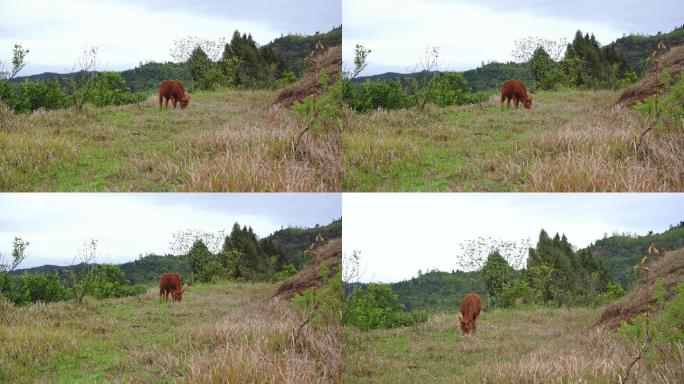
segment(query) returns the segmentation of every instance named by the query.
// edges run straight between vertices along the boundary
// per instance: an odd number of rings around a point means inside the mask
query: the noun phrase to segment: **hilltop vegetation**
[[[668,33],[659,33],[655,35],[629,35],[622,37],[608,45],[614,48],[616,52],[624,57],[630,68],[636,72],[639,76],[643,76],[649,68],[648,58],[653,52],[658,51],[658,45],[661,41],[668,47],[672,47],[684,44],[684,24]]]
[[[477,272],[468,273],[460,271],[445,272],[431,271],[408,280],[390,284],[391,288],[398,296],[397,301],[403,305],[406,311],[450,312],[459,307],[461,299],[465,294],[475,292],[484,297],[487,292],[481,277]]]
[[[640,272],[634,268],[641,258],[648,254],[648,249],[651,244],[655,245],[660,252],[672,251],[684,247],[684,221],[662,233],[650,233],[645,235],[623,234],[615,234],[596,241],[586,249],[601,260],[615,281],[619,282],[625,289],[631,288],[640,276]],[[657,257],[649,257],[648,264],[652,263]]]

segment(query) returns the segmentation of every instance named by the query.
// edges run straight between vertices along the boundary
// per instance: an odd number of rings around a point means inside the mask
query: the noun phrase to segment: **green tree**
[[[199,87],[203,84],[202,80],[209,74],[212,68],[213,64],[208,56],[200,46],[196,46],[192,52],[186,63],[189,70],[192,83],[191,88]]]
[[[529,64],[536,87],[543,87],[544,81],[550,73],[555,66],[555,62],[551,58],[549,54],[540,45],[534,52],[531,59],[530,58]]]
[[[199,274],[206,264],[214,257],[202,240],[196,239],[190,249],[187,255],[189,264],[190,265],[191,275],[190,282],[194,283],[195,274]]]
[[[489,255],[481,271],[485,286],[490,296],[494,297],[498,296],[501,291],[506,285],[511,283],[515,277],[515,271],[501,255],[497,250]]]

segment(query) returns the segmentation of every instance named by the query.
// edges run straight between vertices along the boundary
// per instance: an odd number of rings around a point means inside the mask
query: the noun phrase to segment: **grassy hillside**
[[[276,286],[267,284],[249,284],[222,283],[214,285],[196,285],[188,288],[180,304],[159,303],[156,288],[139,297],[88,302],[82,307],[70,303],[38,304],[24,308],[9,307],[5,301],[0,301],[0,363],[0,381],[34,383],[121,382],[169,383],[174,382],[257,382],[292,383],[335,382],[339,371],[339,340],[334,326],[305,327],[299,340],[295,342],[293,336],[306,315],[290,303],[266,300],[275,292]]]
[[[343,379],[345,383],[387,383],[410,382],[452,383],[496,382],[509,383],[574,382],[617,383],[641,345],[632,344],[603,328],[592,328],[601,310],[575,308],[559,309],[497,310],[482,313],[478,320],[477,334],[461,337],[457,317],[454,313],[432,314],[427,323],[411,327],[364,332],[350,326],[343,329]],[[646,365],[640,360],[632,370],[638,382],[679,382],[684,376],[684,359],[657,365]]]
[[[644,120],[628,108],[614,106],[619,94],[612,91],[568,91],[540,92],[533,95],[532,110],[500,110],[498,95],[492,95],[488,102],[478,105],[441,108],[429,107],[424,114],[413,110],[384,111],[372,114],[350,114],[342,141],[344,176],[343,188],[347,191],[671,191],[684,189],[680,164],[684,163],[684,132],[665,135],[646,135],[641,151],[635,152],[633,142],[645,128]]]
[[[274,91],[234,91],[221,89],[215,92],[197,92],[192,94],[190,104],[186,110],[158,110],[158,97],[152,96],[141,104],[97,109],[93,107],[80,114],[71,110],[39,111],[29,115],[15,115],[0,105],[0,190],[27,191],[317,191],[341,190],[338,134],[312,133],[305,135],[297,148],[294,144],[302,128],[302,122],[289,110],[271,107],[278,94]]]
[[[650,234],[642,236],[634,236],[620,235],[607,237],[596,241],[592,245],[587,248],[595,255],[599,257],[611,275],[613,279],[621,283],[624,288],[628,288],[640,275],[639,271],[635,270],[634,267],[642,257],[648,255],[648,248],[651,244],[655,244],[661,255],[666,251],[670,251],[684,247],[684,221],[677,226],[670,229],[660,234]],[[648,263],[652,263],[657,257],[652,255]]]
[[[391,284],[391,288],[398,296],[398,301],[405,306],[406,311],[414,311],[425,310],[431,312],[445,312],[452,311],[460,305],[460,300],[468,293],[476,292],[485,298],[486,292],[484,284],[477,274],[461,272],[459,271],[454,273],[434,271],[408,280]]]

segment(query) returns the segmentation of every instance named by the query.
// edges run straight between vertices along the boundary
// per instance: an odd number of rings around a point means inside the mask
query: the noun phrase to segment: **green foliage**
[[[601,48],[594,35],[584,34],[578,30],[572,43],[568,45],[562,65],[571,82],[575,87],[596,89],[601,88],[613,88],[616,82],[620,79],[624,77],[625,73],[629,68],[627,63],[623,56],[618,53],[612,46],[608,46]]]
[[[684,76],[680,76],[679,81],[670,87],[671,79],[668,69],[664,69],[661,78],[661,87],[664,91],[664,97],[658,94],[650,96],[643,101],[638,103],[634,106],[634,110],[650,120],[652,125],[656,131],[665,131],[680,130],[684,129]]]
[[[212,61],[199,45],[192,52],[186,63],[193,84],[201,89],[208,89],[206,77],[208,77],[212,69],[213,65]]]
[[[481,272],[484,283],[490,296],[495,297],[499,294],[504,287],[512,282],[515,277],[515,271],[499,253],[497,250],[489,255],[485,263],[482,268]]]
[[[677,345],[681,345],[684,340],[684,283],[680,283],[677,287],[675,296],[667,303],[663,302],[664,290],[660,281],[660,290],[657,287],[653,297],[657,302],[652,310],[663,309],[655,316],[649,312],[640,314],[633,318],[631,323],[623,322],[617,332],[632,341],[637,341],[648,340],[647,333],[651,338],[646,355],[649,360],[657,360],[661,356],[666,355],[677,354]]]
[[[560,237],[557,233],[552,240],[543,229],[540,233],[536,248],[530,249],[527,264],[527,275],[531,286],[537,291],[542,303],[552,303],[556,305],[587,305],[594,302],[596,295],[605,291],[610,279],[607,271],[599,259],[586,250],[575,252],[565,236]]]
[[[12,93],[10,97],[6,102],[16,113],[29,113],[40,108],[48,110],[55,109],[64,108],[69,105],[69,98],[62,90],[58,81],[38,82],[33,82],[25,81],[12,87]]]
[[[318,233],[326,239],[341,238],[342,234],[342,222],[339,218],[327,225],[322,226],[318,225],[310,228],[292,227],[284,228],[274,232],[269,238],[274,245],[278,247],[284,255],[285,264],[290,264],[298,270],[310,261],[310,255],[305,251],[312,242],[313,244]]]
[[[144,93],[138,93],[136,94],[130,93],[126,86],[125,81],[121,74],[116,72],[103,72],[97,74],[94,79],[90,95],[90,101],[99,107],[111,105],[121,105],[141,102],[145,100],[148,95]]]
[[[201,269],[198,274],[197,279],[202,282],[214,282],[218,280],[225,279],[229,277],[229,270],[218,260],[210,260],[207,264],[203,265]]]
[[[193,244],[187,255],[190,268],[193,276],[191,280],[194,280],[194,275],[199,274],[203,267],[213,258],[212,254],[204,243],[200,239],[196,239]]]
[[[290,71],[299,77],[306,73],[310,66],[307,60],[308,55],[315,50],[316,43],[321,42],[326,48],[342,45],[342,26],[334,28],[326,33],[316,33],[308,36],[291,34],[274,39],[275,40],[265,46],[278,55],[283,64],[283,69]]]
[[[345,83],[345,90],[344,99],[349,106],[354,110],[358,112],[370,112],[379,108],[389,110],[406,108],[410,107],[412,103],[407,92],[399,80],[391,80],[389,81],[368,81],[361,83],[355,83],[349,82]]]
[[[436,76],[434,80],[434,101],[438,106],[443,107],[454,105],[463,105],[476,103],[488,100],[489,94],[485,93],[477,93],[473,94],[471,88],[462,73],[454,72],[445,72]]]
[[[521,278],[517,278],[509,283],[504,284],[499,293],[493,300],[493,305],[505,308],[512,307],[517,307],[523,305],[530,305],[538,302],[538,298],[536,292],[530,285],[527,279]]]
[[[635,71],[637,75],[644,75],[649,67],[649,56],[656,50],[658,45],[661,41],[668,47],[673,47],[679,45],[684,44],[684,28],[679,27],[668,33],[663,33],[659,32],[655,35],[649,36],[634,34],[619,38],[610,45],[617,53],[625,58],[628,67]]]
[[[294,296],[292,302],[301,308],[309,311],[310,315],[309,321],[314,325],[340,324],[342,320],[343,306],[343,296],[342,273],[340,268],[328,279],[329,271],[326,263],[322,263],[319,271],[319,275],[326,283],[321,287],[310,288],[301,293]]]
[[[614,88],[615,90],[619,90],[627,87],[635,83],[639,80],[639,78],[635,72],[631,71],[626,71],[624,77],[616,82]]]
[[[326,70],[322,69],[319,75],[319,86],[325,91],[320,95],[310,95],[300,102],[295,102],[291,109],[301,117],[309,121],[307,129],[300,134],[300,135],[309,130],[316,132],[329,132],[341,129],[341,123],[343,116],[344,80],[340,79],[328,87],[328,78]]]
[[[281,281],[293,276],[297,273],[297,270],[293,265],[289,264],[285,264],[282,269],[273,275],[273,281]]]
[[[534,52],[528,64],[529,64],[536,87],[543,88],[548,82],[547,78],[556,64],[551,58],[549,54],[545,51],[543,47],[539,46]]]
[[[611,236],[605,235],[605,237],[596,241],[586,249],[600,259],[610,273],[610,279],[619,282],[626,291],[639,279],[638,271],[633,268],[644,255],[648,254],[648,248],[650,244],[655,243],[661,252],[678,249],[684,246],[684,221],[659,234],[652,233],[642,236],[638,236],[631,234],[620,234],[616,233]]]
[[[282,88],[295,82],[296,82],[297,78],[295,74],[293,72],[289,71],[284,71],[282,77],[275,82],[273,88],[276,89]]]
[[[607,286],[605,292],[598,295],[596,305],[603,305],[611,303],[615,301],[624,296],[625,292],[621,285],[618,283],[610,282]]]
[[[117,265],[104,264],[96,266],[91,274],[87,278],[91,280],[88,294],[98,299],[125,297],[130,296],[139,295],[145,292],[147,288],[143,285],[136,285],[132,286],[128,284],[124,277],[123,270]]]
[[[275,53],[271,45],[258,47],[250,34],[241,34],[236,30],[233,35],[230,43],[225,45],[221,60],[218,65],[224,76],[222,80],[232,87],[251,88],[269,88],[274,86],[277,79],[282,77],[286,68],[284,63],[280,56]]]
[[[25,273],[18,277],[10,279],[9,290],[5,292],[6,297],[16,305],[26,305],[40,301],[46,303],[66,300],[70,297],[70,293],[62,283],[58,274],[56,273],[32,275]]]
[[[486,289],[480,274],[476,272],[463,272],[459,271],[447,272],[431,271],[409,280],[391,284],[392,289],[398,296],[398,301],[404,306],[407,311],[414,311],[425,310],[431,312],[449,312],[460,306],[460,300],[468,293],[478,293],[482,298],[486,297]]]
[[[422,311],[416,312],[404,312],[404,306],[397,301],[397,296],[389,285],[385,284],[370,284],[354,291],[350,297],[345,309],[342,320],[343,324],[352,325],[362,330],[367,331],[375,329],[402,327],[411,325],[427,321],[428,316],[427,312]]]

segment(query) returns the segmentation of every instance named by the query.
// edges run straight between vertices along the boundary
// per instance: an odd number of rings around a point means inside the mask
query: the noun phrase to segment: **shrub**
[[[102,107],[112,105],[121,105],[135,103],[143,101],[147,98],[147,94],[143,93],[132,94],[125,86],[125,81],[120,73],[112,72],[104,72],[97,75],[93,81],[92,89],[90,89],[89,100],[98,107]]]
[[[289,263],[284,265],[282,269],[274,274],[273,275],[273,281],[279,281],[284,280],[290,277],[295,275],[297,272],[296,268],[291,264],[290,265]]]
[[[635,72],[631,71],[627,71],[622,79],[618,80],[615,84],[614,89],[617,90],[622,89],[637,82],[639,79]]]
[[[454,105],[462,105],[471,104],[486,100],[490,96],[485,93],[479,93],[473,94],[471,89],[462,73],[452,72],[446,72],[435,77],[434,91],[433,96],[435,104],[444,107]]]
[[[393,80],[391,81],[368,81],[361,83],[346,82],[344,97],[345,102],[354,110],[358,112],[369,112],[379,108],[390,110],[410,107],[412,104],[408,94],[399,80]]]
[[[362,330],[366,331],[376,329],[401,327],[415,324],[427,321],[428,315],[425,311],[405,313],[403,305],[397,302],[397,296],[388,284],[370,284],[365,287],[357,289],[350,297],[345,309],[342,320],[344,324],[352,325]]]
[[[273,89],[277,89],[282,88],[290,84],[293,84],[297,79],[297,78],[293,72],[289,71],[285,71],[280,79],[276,80],[274,83]]]
[[[666,68],[661,77],[661,86],[668,91],[664,96],[658,95],[650,96],[643,101],[638,103],[634,106],[634,110],[650,120],[656,130],[665,130],[684,129],[684,76],[680,76],[679,81],[670,87],[670,76],[669,72]]]
[[[65,300],[69,298],[69,293],[66,288],[62,283],[57,273],[39,274],[31,274],[25,273],[15,278],[10,278],[10,289],[7,293],[8,299],[17,305],[24,305],[34,303],[39,301],[45,303]]]
[[[313,325],[336,324],[340,324],[343,304],[343,296],[342,273],[340,268],[333,277],[328,279],[328,268],[326,263],[322,263],[319,272],[320,277],[326,279],[326,284],[320,288],[310,288],[301,293],[294,296],[292,301],[301,308],[310,310],[310,321]]]
[[[198,280],[202,282],[213,282],[218,279],[222,279],[227,278],[229,274],[228,271],[219,260],[212,260],[203,266],[200,270],[197,276]]]
[[[55,81],[45,81],[37,82],[25,81],[13,87],[11,94],[7,104],[17,113],[29,113],[38,109],[42,108],[47,110],[63,108],[69,104],[68,96],[61,89],[59,82]]]
[[[537,297],[533,289],[529,284],[527,280],[522,278],[518,278],[509,283],[504,284],[498,295],[493,299],[494,305],[506,308],[535,303]]]
[[[596,304],[599,305],[604,305],[612,302],[624,296],[625,292],[621,285],[618,283],[609,282],[604,293],[599,294],[597,297]]]
[[[146,291],[146,286],[140,285],[130,286],[124,278],[124,274],[119,265],[113,265],[103,264],[94,267],[93,273],[86,278],[91,280],[88,294],[98,299],[113,298],[132,296],[141,294]]]

